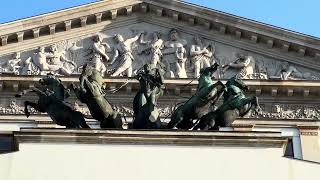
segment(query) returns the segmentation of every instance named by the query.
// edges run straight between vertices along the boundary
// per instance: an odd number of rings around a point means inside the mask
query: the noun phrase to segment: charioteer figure
[[[164,79],[162,74],[158,68],[151,68],[154,67],[150,64],[144,64],[144,71],[138,73],[136,77],[139,81],[140,85],[140,89],[139,90],[134,98],[133,105],[134,115],[133,128],[138,129],[157,129],[161,128],[161,124],[159,115],[159,111],[157,107],[157,99],[163,95],[164,83]]]

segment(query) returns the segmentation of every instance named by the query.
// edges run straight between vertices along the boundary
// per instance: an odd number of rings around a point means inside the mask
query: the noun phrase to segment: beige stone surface
[[[301,139],[301,144],[303,148],[302,150],[303,156],[303,157],[305,160],[314,161],[320,163],[320,141],[319,130],[317,130],[307,131],[303,130],[300,137]]]
[[[209,147],[171,146],[123,145],[79,145],[57,144],[31,144],[27,143],[20,146],[20,151],[13,153],[0,156],[0,163],[2,167],[0,171],[0,179],[5,180],[23,179],[30,180],[41,180],[45,177],[46,180],[67,179],[71,180],[98,179],[143,179],[148,180],[152,179],[156,180],[171,179],[214,179],[227,180],[231,179],[264,180],[274,179],[289,180],[294,180],[317,179],[320,168],[319,164],[315,164],[306,162],[293,160],[282,157],[283,148],[236,147],[221,147],[213,146]]]

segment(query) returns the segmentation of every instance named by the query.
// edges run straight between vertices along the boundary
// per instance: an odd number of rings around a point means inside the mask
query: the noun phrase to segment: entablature
[[[310,97],[320,97],[320,81],[316,80],[315,81],[301,80],[261,80],[247,79],[243,80],[249,87],[249,91],[254,94],[258,96],[285,97],[292,97],[292,96],[305,98]],[[8,76],[2,75],[0,78],[0,91],[6,91],[6,92],[14,90],[16,92],[21,89],[26,88],[32,87],[39,86],[38,82],[43,76]],[[192,95],[196,90],[198,82],[196,79],[165,79],[164,82],[167,90],[171,93],[177,95],[183,94]],[[109,77],[104,79],[104,81],[106,90],[111,90],[118,89],[119,93],[122,92],[130,93],[134,90],[138,89],[139,82],[134,78],[113,78]],[[72,83],[78,83],[79,79],[79,76],[63,77],[63,76],[59,78],[68,86]],[[226,83],[226,80],[221,79],[222,83]]]

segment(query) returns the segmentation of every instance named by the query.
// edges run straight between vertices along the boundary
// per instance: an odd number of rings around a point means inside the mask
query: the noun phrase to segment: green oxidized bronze
[[[93,118],[100,121],[101,128],[122,128],[122,121],[120,115],[115,112],[111,105],[105,97],[105,94],[102,88],[103,84],[103,79],[99,71],[89,65],[84,65],[82,72],[79,79],[80,81],[80,87],[76,87],[73,83],[71,88],[75,93],[77,97],[81,102],[86,104]]]
[[[40,112],[46,112],[55,123],[62,126],[66,126],[66,128],[90,128],[86,123],[85,119],[81,113],[74,110],[64,102],[65,98],[69,97],[69,91],[63,85],[60,79],[49,73],[46,77],[39,80],[40,85],[42,85],[42,89],[35,88],[27,89],[16,95],[16,97],[20,97],[30,92],[36,93],[39,98],[37,103],[26,101],[24,102],[25,106],[24,112],[28,118],[30,114],[28,107],[29,106]]]
[[[135,129],[157,129],[161,128],[161,124],[159,114],[159,110],[156,106],[157,104],[157,100],[163,93],[164,86],[163,81],[163,76],[159,68],[154,67],[150,64],[146,64],[143,71],[138,73],[136,77],[139,80],[140,88],[135,97],[133,103],[134,116],[133,127]]]
[[[225,87],[223,83],[219,81],[215,84],[212,80],[212,75],[217,69],[219,64],[215,64],[211,66],[201,70],[201,74],[199,80],[197,91],[193,96],[182,105],[180,106],[172,113],[171,120],[167,126],[168,129],[171,129],[175,127],[182,129],[191,129],[194,125],[193,120],[199,119],[209,111],[210,106],[215,104],[225,89]]]
[[[233,77],[227,81],[226,86],[227,88],[223,96],[224,97],[223,104],[214,111],[207,114],[201,117],[199,124],[193,129],[198,129],[205,130],[212,129],[216,130],[220,127],[230,126],[236,118],[245,116],[253,107],[256,111],[260,111],[260,107],[258,103],[258,99],[256,96],[252,97],[248,97],[243,93],[248,90],[248,86],[244,84],[243,80]]]

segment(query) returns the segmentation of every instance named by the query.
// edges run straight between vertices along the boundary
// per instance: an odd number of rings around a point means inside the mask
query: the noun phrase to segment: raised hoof
[[[26,117],[28,118],[30,115],[30,113],[29,112],[25,112]]]

